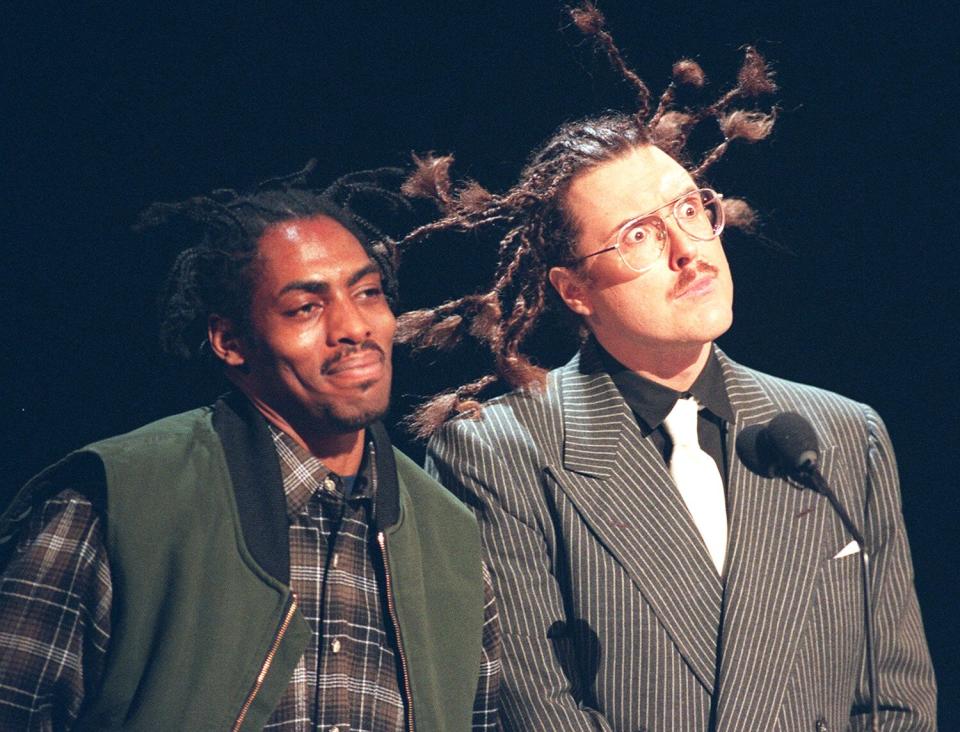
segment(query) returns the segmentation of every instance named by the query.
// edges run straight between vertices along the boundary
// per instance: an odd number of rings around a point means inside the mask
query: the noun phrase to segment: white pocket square
[[[850,555],[854,554],[860,551],[860,546],[855,540],[851,541],[836,554],[832,559],[838,559]]]

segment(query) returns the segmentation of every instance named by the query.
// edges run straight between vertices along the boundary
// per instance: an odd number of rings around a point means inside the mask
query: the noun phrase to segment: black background
[[[73,447],[198,403],[201,390],[157,351],[154,300],[170,255],[130,233],[137,213],[153,200],[177,200],[218,187],[238,187],[298,168],[312,156],[329,179],[355,168],[405,163],[411,150],[456,151],[459,171],[501,191],[514,180],[526,154],[562,121],[607,108],[631,109],[631,92],[568,24],[557,2],[460,4],[205,3],[37,5],[5,12],[2,36],[2,281],[0,315],[4,345],[0,421],[6,429],[2,493],[8,494],[34,472]],[[675,59],[694,55],[720,91],[735,76],[742,43],[756,43],[777,66],[782,111],[772,142],[734,148],[710,175],[715,188],[748,199],[766,217],[762,237],[725,237],[737,289],[734,329],[719,341],[731,356],[753,367],[837,391],[875,406],[885,418],[897,449],[921,606],[941,688],[941,728],[960,729],[955,693],[960,677],[954,615],[957,605],[956,392],[958,179],[954,117],[957,110],[957,13],[952,3],[925,2],[881,11],[862,3],[636,3],[610,0],[603,5],[610,26],[633,66],[659,92]],[[483,282],[483,251],[436,257],[424,249],[410,256],[403,274],[408,308]],[[411,367],[399,353],[395,410],[461,376],[442,364]]]

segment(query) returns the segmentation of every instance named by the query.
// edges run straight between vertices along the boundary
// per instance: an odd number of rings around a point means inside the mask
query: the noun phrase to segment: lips
[[[342,381],[370,381],[379,379],[383,375],[385,359],[384,354],[378,350],[363,350],[352,354],[341,357],[324,369],[325,376]]]
[[[673,290],[673,298],[677,299],[707,294],[713,290],[715,280],[719,274],[719,269],[713,265],[703,260],[699,260],[682,270]]]
[[[711,275],[705,275],[697,278],[677,291],[675,295],[675,299],[690,297],[694,297],[708,293],[713,290],[715,280],[715,276]]]

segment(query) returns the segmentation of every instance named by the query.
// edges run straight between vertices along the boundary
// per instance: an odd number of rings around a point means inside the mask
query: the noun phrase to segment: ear
[[[208,339],[212,352],[226,365],[236,367],[242,367],[246,361],[244,339],[231,319],[214,314],[208,317]]]
[[[566,305],[575,313],[584,317],[592,315],[593,310],[589,297],[589,290],[586,286],[582,275],[567,267],[554,266],[549,270],[549,278],[552,285]]]

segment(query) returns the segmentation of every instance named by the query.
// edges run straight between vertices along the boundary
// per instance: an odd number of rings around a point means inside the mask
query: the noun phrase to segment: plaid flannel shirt
[[[366,470],[350,485],[280,431],[272,430],[281,469],[288,510],[291,585],[314,634],[265,730],[273,732],[298,732],[317,729],[383,732],[403,729],[405,710],[398,679],[394,640],[383,605],[384,587],[382,566],[370,528],[374,460],[365,460]],[[34,730],[69,729],[87,696],[95,694],[109,642],[112,593],[109,560],[103,543],[101,519],[84,496],[68,489],[44,503],[34,516],[0,582],[0,729]],[[489,575],[483,567],[485,602],[482,661],[473,712],[473,730],[496,730],[500,666],[498,620]]]

